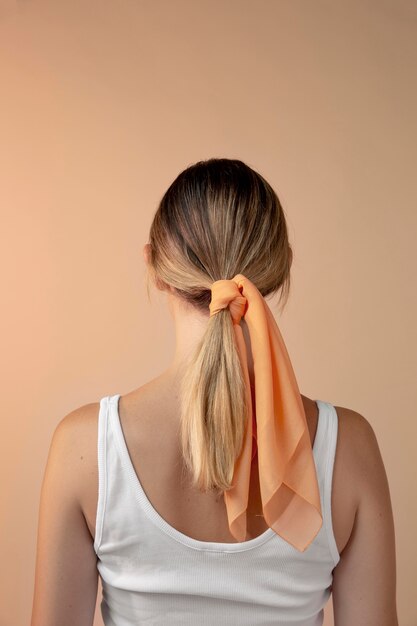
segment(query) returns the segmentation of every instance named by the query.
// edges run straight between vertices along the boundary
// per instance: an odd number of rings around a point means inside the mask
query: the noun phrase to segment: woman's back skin
[[[93,545],[98,494],[97,437],[99,403],[92,403],[74,410],[59,423],[52,439],[41,499],[34,601],[31,626],[92,626],[97,594],[98,576]],[[333,573],[333,601],[335,626],[398,626],[396,611],[396,567],[394,525],[387,477],[373,428],[364,417],[349,408],[336,407],[339,425],[332,488],[332,514],[334,535],[341,559]],[[168,371],[119,399],[119,411],[123,432],[132,461],[147,496],[155,509],[170,525],[192,538],[204,541],[235,542],[229,531],[223,498],[201,493],[190,487],[187,473],[182,462],[179,444],[179,410],[178,385]],[[262,514],[255,456],[248,507],[248,540],[267,530]],[[312,446],[317,428],[318,408],[314,400],[302,395]]]

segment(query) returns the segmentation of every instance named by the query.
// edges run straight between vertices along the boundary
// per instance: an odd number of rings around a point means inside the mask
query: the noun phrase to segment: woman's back
[[[159,514],[172,526],[187,535],[198,540],[230,543],[236,542],[229,530],[225,505],[222,497],[211,494],[205,494],[190,485],[190,480],[183,462],[179,445],[179,408],[174,385],[167,376],[162,375],[139,388],[121,397],[118,404],[118,411],[124,436],[133,467],[150,501]],[[354,420],[354,412],[337,406],[339,429],[334,465],[332,499],[332,514],[334,535],[339,553],[343,550],[351,533],[359,496],[357,482],[352,480],[352,469],[347,462],[349,455],[349,419]],[[257,455],[252,464],[248,514],[248,539],[261,535],[268,527],[263,517],[259,489]],[[98,463],[92,463],[89,482],[83,481],[81,499],[83,510],[91,535],[95,536],[98,494]],[[314,444],[318,421],[318,408],[315,401],[302,396],[308,424],[312,448]],[[90,439],[91,451],[87,458],[94,459],[99,403],[89,405],[91,427]],[[341,460],[342,456],[345,460],[345,465]]]
[[[334,407],[337,418],[337,436],[334,454],[331,494],[331,516],[335,550],[332,554],[341,557],[332,573],[333,604],[337,626],[366,625],[396,626],[395,590],[395,558],[391,525],[392,514],[385,472],[374,433],[368,421],[358,413],[347,408]],[[209,494],[203,494],[190,486],[181,456],[178,441],[178,398],[175,385],[168,377],[162,375],[120,398],[113,396],[113,404],[132,467],[153,509],[171,528],[197,541],[231,544],[236,543],[228,530],[227,517],[223,499]],[[98,494],[98,479],[97,447],[99,403],[92,403],[77,410],[78,415],[72,417],[84,431],[78,457],[83,456],[82,469],[74,472],[78,479],[81,506],[94,544],[96,529]],[[254,458],[248,509],[248,541],[264,535],[268,528],[262,516],[258,482],[255,478],[258,464]],[[302,396],[313,449],[316,442],[320,402]],[[375,595],[372,581],[377,579],[385,592],[370,598],[367,593]],[[373,502],[367,506],[363,499],[369,500],[373,488]]]
[[[242,543],[226,536],[225,510],[211,499],[188,488],[181,490],[181,469],[176,452],[170,444],[160,444],[158,456],[155,443],[167,437],[170,442],[175,441],[175,429],[163,428],[167,418],[148,416],[155,429],[148,440],[141,443],[132,455],[124,433],[119,411],[120,395],[102,398],[100,405],[99,432],[99,474],[100,486],[94,545],[103,586],[102,614],[106,625],[132,626],[141,622],[162,623],[168,614],[170,624],[195,624],[199,616],[204,616],[203,624],[286,624],[291,622],[295,626],[319,626],[322,622],[323,610],[330,593],[333,569],[339,558],[332,529],[330,505],[332,469],[337,437],[337,415],[330,404],[318,400],[317,405],[320,409],[313,449],[322,504],[323,527],[305,552],[298,551],[266,525],[255,527],[254,536]],[[138,453],[142,449],[142,467],[147,466],[149,482],[154,492],[162,494],[158,511],[143,483],[140,471],[131,461]],[[165,456],[164,480],[158,486],[156,477],[158,462]],[[251,492],[250,519],[257,514],[256,499]]]

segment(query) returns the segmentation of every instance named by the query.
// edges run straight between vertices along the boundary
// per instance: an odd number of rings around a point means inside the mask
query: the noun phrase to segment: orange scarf
[[[239,541],[246,541],[246,512],[248,503],[251,463],[257,448],[258,454],[260,490],[264,517],[269,527],[298,550],[303,552],[313,540],[322,526],[321,502],[313,453],[303,404],[289,356],[277,324],[264,298],[255,285],[242,274],[237,274],[232,280],[216,280],[211,287],[210,317],[223,308],[229,307],[231,313],[239,355],[245,380],[249,413],[242,451],[236,460],[231,489],[224,492],[230,532]],[[254,366],[256,422],[253,413],[246,347],[240,321],[243,316],[247,323]]]

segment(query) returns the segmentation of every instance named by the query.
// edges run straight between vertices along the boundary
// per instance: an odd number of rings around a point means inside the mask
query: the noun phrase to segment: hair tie
[[[298,550],[303,552],[317,535],[323,523],[320,496],[316,470],[306,417],[301,396],[285,344],[273,315],[261,293],[254,284],[242,274],[237,274],[230,280],[217,280],[211,286],[210,317],[228,306],[232,317],[238,351],[245,381],[249,415],[241,453],[236,460],[231,489],[224,492],[230,533],[239,541],[246,541],[247,517],[251,463],[257,446],[260,490],[264,517],[269,527]],[[245,340],[239,323],[243,315],[248,327],[254,366],[255,401],[256,419],[253,410]]]

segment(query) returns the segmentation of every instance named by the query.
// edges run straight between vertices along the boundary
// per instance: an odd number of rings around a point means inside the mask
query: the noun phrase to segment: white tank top
[[[331,594],[333,569],[340,559],[332,528],[331,503],[332,478],[338,426],[336,410],[332,404],[317,399],[319,415],[313,450],[321,498],[323,525],[313,541],[304,552],[299,552],[270,528],[256,538],[240,543],[223,543],[200,541],[183,534],[165,521],[148,500],[137,476],[126,445],[118,413],[119,394],[101,398],[98,425],[98,455],[99,489],[94,548],[98,558],[97,565],[102,585],[101,612],[105,626],[174,625],[229,626],[244,625],[321,626],[323,622],[323,609]]]

